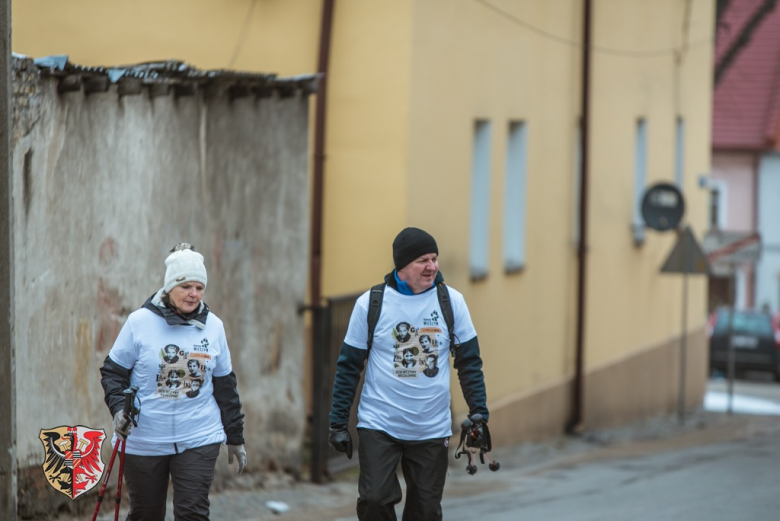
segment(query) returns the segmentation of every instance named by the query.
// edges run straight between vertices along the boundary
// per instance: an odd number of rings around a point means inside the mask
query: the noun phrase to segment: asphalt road
[[[609,521],[613,520],[650,521],[730,521],[746,519],[778,519],[780,510],[780,416],[749,414],[753,410],[763,410],[758,401],[780,404],[780,386],[762,379],[735,381],[733,388],[737,397],[754,409],[734,410],[732,415],[700,411],[681,425],[660,421],[601,434],[602,447],[563,450],[549,460],[530,467],[522,465],[522,454],[508,449],[500,471],[486,478],[490,485],[474,495],[469,494],[461,478],[449,492],[444,502],[445,520],[454,521],[479,519],[483,521],[551,521]],[[710,393],[724,393],[729,388],[724,380],[713,380],[708,387]]]
[[[560,459],[533,470],[503,467],[501,479],[491,476],[492,488],[474,495],[449,496],[444,503],[446,520],[535,521],[659,520],[672,521],[730,521],[746,519],[777,519],[780,511],[778,484],[780,478],[780,418],[753,417],[746,423],[739,421],[709,428],[709,432],[692,432],[662,440],[622,444]]]

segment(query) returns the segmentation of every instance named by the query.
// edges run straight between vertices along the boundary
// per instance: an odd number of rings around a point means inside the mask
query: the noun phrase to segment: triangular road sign
[[[661,269],[661,273],[688,273],[709,274],[709,265],[707,259],[689,227],[686,227],[683,233],[679,238],[672,251]]]

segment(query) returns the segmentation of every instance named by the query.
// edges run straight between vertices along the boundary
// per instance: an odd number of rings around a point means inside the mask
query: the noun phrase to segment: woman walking
[[[185,242],[173,248],[165,263],[164,286],[148,299],[141,308],[130,314],[101,368],[101,379],[106,403],[114,418],[114,444],[117,437],[126,438],[124,478],[129,490],[130,508],[127,520],[164,521],[168,484],[172,480],[174,515],[177,521],[209,520],[209,491],[213,480],[216,461],[222,444],[226,444],[230,463],[238,459],[237,473],[241,473],[246,465],[243,432],[243,415],[223,324],[202,300],[208,280],[203,256]],[[123,413],[124,390],[135,385],[142,412],[135,426],[126,422]],[[196,377],[191,370],[193,360],[200,369]]]

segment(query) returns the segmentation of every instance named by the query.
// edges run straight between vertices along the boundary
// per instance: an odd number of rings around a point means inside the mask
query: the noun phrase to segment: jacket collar
[[[146,300],[142,307],[147,309],[165,319],[169,325],[180,325],[185,326],[192,325],[200,329],[204,329],[209,312],[209,308],[202,300],[197,310],[187,316],[181,315],[174,310],[167,307],[162,299],[164,290],[162,288]]]
[[[387,285],[400,293],[399,289],[397,285],[395,274],[395,270],[387,274],[384,279]],[[439,284],[444,282],[444,278],[441,272],[442,271],[438,271],[432,287],[426,290],[422,293],[429,291],[434,288]]]

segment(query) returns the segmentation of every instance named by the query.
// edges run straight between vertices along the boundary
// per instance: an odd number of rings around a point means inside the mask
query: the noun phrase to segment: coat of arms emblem
[[[101,457],[101,446],[106,437],[104,429],[95,429],[83,426],[62,426],[40,430],[39,438],[43,443],[45,454],[42,468],[48,483],[56,490],[73,499],[93,488],[99,481],[105,466]]]

